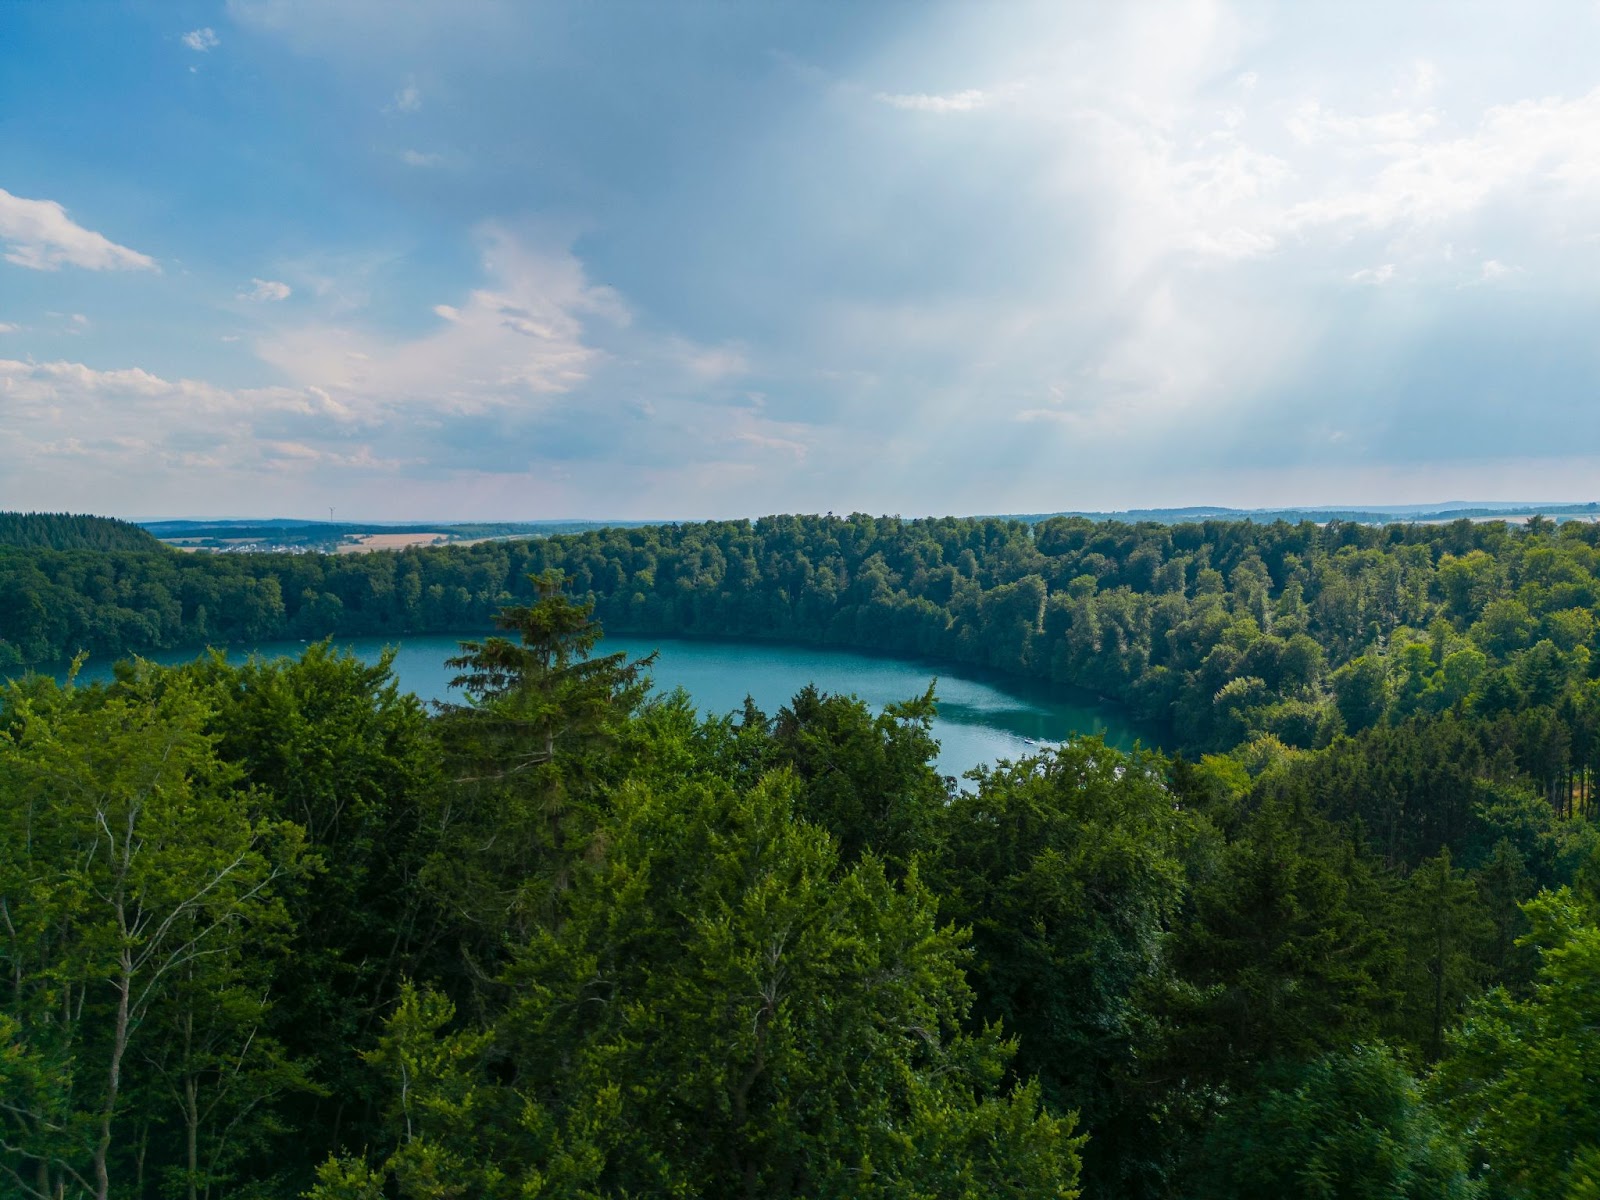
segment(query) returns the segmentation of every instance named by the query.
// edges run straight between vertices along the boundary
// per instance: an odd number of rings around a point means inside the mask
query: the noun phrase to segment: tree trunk
[[[188,1200],[196,1200],[198,1166],[197,1137],[199,1120],[196,1099],[196,1081],[191,1073],[185,1079],[185,1104],[186,1148],[188,1191]]]
[[[184,1076],[184,1113],[186,1145],[187,1188],[188,1200],[196,1200],[197,1162],[197,1135],[199,1119],[197,1104],[197,1083],[193,1070],[194,1055],[193,1042],[193,1011],[192,1006],[186,1006],[183,1017],[183,1061],[186,1068]],[[185,972],[192,977],[192,968]]]
[[[109,1200],[109,1179],[107,1162],[111,1143],[111,1130],[120,1084],[120,1069],[128,1038],[130,997],[132,978],[131,951],[124,947],[120,956],[121,973],[118,982],[118,998],[114,1039],[111,1048],[107,1082],[107,1092],[101,1117],[99,1135],[93,1159],[96,1200]]]

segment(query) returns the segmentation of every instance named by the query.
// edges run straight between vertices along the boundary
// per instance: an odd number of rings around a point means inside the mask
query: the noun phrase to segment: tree
[[[258,816],[255,797],[235,786],[236,775],[218,759],[204,731],[208,713],[196,687],[146,668],[134,672],[110,693],[38,681],[10,685],[0,693],[0,963],[7,980],[16,1059],[26,1071],[23,1105],[7,1104],[9,1127],[0,1169],[23,1196],[49,1200],[73,1186],[101,1200],[110,1196],[131,1053],[153,1036],[154,1019],[190,971],[238,959],[241,940],[266,934],[287,920],[272,886],[297,868],[301,839],[295,827]]]
[[[501,637],[462,643],[463,654],[447,662],[461,672],[453,683],[466,692],[466,704],[446,707],[440,732],[454,784],[453,804],[442,812],[425,878],[440,904],[466,923],[459,932],[474,959],[472,971],[480,981],[491,975],[507,930],[503,915],[512,913],[511,934],[523,939],[564,889],[594,830],[606,778],[615,779],[613,752],[649,689],[647,670],[655,655],[630,663],[624,654],[594,655],[602,630],[592,618],[593,604],[576,602],[564,592],[562,574],[550,571],[533,578],[537,597],[531,605],[505,605],[495,619],[499,628],[517,633],[517,641]]]
[[[1398,1058],[1380,1043],[1324,1055],[1305,1065],[1273,1064],[1250,1091],[1228,1103],[1205,1139],[1194,1200],[1281,1200],[1285,1197],[1325,1200],[1386,1197],[1395,1200],[1469,1200],[1481,1191],[1468,1175],[1465,1156]]]
[[[344,1161],[325,1167],[319,1200],[373,1195],[374,1178],[387,1175],[405,1197],[662,1195],[737,1196],[1076,1196],[1077,1147],[1069,1119],[1041,1114],[1036,1084],[998,1091],[1008,1048],[994,1028],[972,1036],[958,1032],[971,1000],[963,979],[961,934],[935,924],[934,901],[913,872],[897,887],[871,854],[844,871],[827,833],[795,819],[793,778],[781,773],[748,792],[697,782],[662,795],[633,788],[617,800],[604,860],[580,875],[564,897],[565,919],[533,936],[504,975],[509,1001],[487,1033],[450,1032],[450,1009],[437,997],[407,996],[375,1061],[387,1067],[396,1090],[396,1149],[378,1165]]]
[[[280,1102],[288,1095],[324,1091],[307,1077],[307,1061],[294,1059],[268,1030],[275,1014],[272,994],[284,953],[285,930],[259,924],[248,929],[248,936],[220,940],[205,953],[183,964],[151,1007],[134,1063],[135,1084],[124,1125],[136,1130],[136,1178],[159,1178],[165,1193],[193,1200],[238,1194],[243,1184],[264,1182],[262,1167],[273,1160],[288,1127]],[[156,1131],[180,1131],[176,1139]]]
[[[1420,1047],[1430,1062],[1443,1054],[1446,1029],[1463,1004],[1478,991],[1488,969],[1483,957],[1491,946],[1493,931],[1490,914],[1475,882],[1464,872],[1453,867],[1448,848],[1424,862],[1409,875],[1401,889],[1397,909],[1397,934],[1403,953],[1404,1023],[1410,1042]]]
[[[1185,857],[1206,834],[1205,823],[1184,813],[1163,783],[1160,760],[1141,752],[1125,756],[1092,737],[1070,742],[1050,754],[980,770],[950,805],[934,878],[944,913],[973,929],[974,1023],[998,1022],[1021,1043],[1014,1069],[1022,1076],[1038,1075],[1047,1099],[1060,1110],[1081,1110],[1089,1135],[1088,1162],[1090,1186],[1105,1191],[1117,1170],[1136,1171],[1150,1137],[1121,1088],[1135,1064],[1138,990],[1160,970],[1164,937],[1185,892]]]
[[[464,690],[469,704],[454,714],[475,716],[474,730],[493,737],[504,757],[497,769],[505,776],[525,771],[553,760],[557,744],[605,741],[618,717],[631,711],[642,700],[648,685],[645,675],[654,655],[630,664],[625,654],[592,655],[603,634],[593,618],[593,602],[576,602],[566,595],[561,571],[550,570],[532,578],[537,596],[531,605],[504,605],[494,618],[497,628],[517,634],[516,642],[502,636],[462,643],[463,654],[446,662],[461,672],[451,684]]]
[[[934,827],[947,799],[946,785],[931,764],[939,748],[929,729],[937,705],[932,684],[923,696],[891,706],[875,717],[854,697],[824,695],[808,684],[777,715],[771,731],[772,764],[791,766],[800,782],[798,806],[801,817],[828,830],[837,841],[843,862],[851,863],[869,850],[898,871],[904,871],[914,853],[930,848]]]
[[[441,918],[420,883],[431,837],[444,806],[439,742],[420,700],[399,690],[388,653],[371,665],[324,642],[309,645],[299,658],[255,658],[234,667],[215,654],[183,669],[202,683],[215,708],[208,727],[216,733],[218,753],[238,767],[245,782],[261,790],[272,814],[299,824],[319,865],[279,889],[295,927],[283,949],[294,965],[277,980],[254,1050],[301,1062],[315,1087],[294,1087],[292,1100],[278,1106],[278,1116],[299,1134],[277,1144],[276,1162],[308,1183],[313,1166],[346,1140],[367,1138],[376,1112],[370,1076],[359,1054],[372,1046],[405,974],[432,967]],[[233,1001],[202,1015],[249,1014],[256,994],[235,993]],[[251,960],[268,960],[264,937]]]
[[[1376,655],[1366,655],[1352,661],[1334,673],[1332,681],[1337,706],[1347,730],[1352,733],[1367,729],[1381,720],[1386,711],[1389,698],[1386,661]]]
[[[1487,1168],[1487,1178],[1497,1194],[1516,1200],[1563,1200],[1594,1193],[1596,1163],[1600,1161],[1600,1039],[1594,1035],[1600,1008],[1600,932],[1593,910],[1565,888],[1538,896],[1523,907],[1532,926],[1524,941],[1538,951],[1539,964],[1531,991],[1520,997],[1498,987],[1472,1003],[1460,1028],[1449,1039],[1451,1053],[1439,1068],[1436,1087],[1455,1123]]]
[[[1187,918],[1180,926],[1172,946],[1171,972],[1150,1000],[1163,1029],[1163,1047],[1152,1070],[1196,1088],[1247,1081],[1259,1065],[1280,1059],[1307,1059],[1372,1035],[1395,1005],[1395,955],[1383,927],[1385,900],[1374,864],[1321,820],[1276,802],[1257,810],[1206,877],[1195,885]]]

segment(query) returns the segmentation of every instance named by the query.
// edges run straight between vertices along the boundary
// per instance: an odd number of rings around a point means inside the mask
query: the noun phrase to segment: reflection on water
[[[960,668],[841,651],[766,644],[608,636],[601,651],[623,651],[634,657],[661,650],[652,675],[658,691],[683,688],[701,711],[719,715],[741,709],[746,695],[771,716],[809,682],[824,692],[854,694],[875,709],[922,694],[936,676],[939,709],[933,732],[942,744],[937,764],[943,773],[959,775],[980,764],[1036,752],[1038,748],[1076,735],[1099,734],[1111,744],[1126,749],[1141,735],[1114,709],[1089,698],[1019,681],[986,680]],[[401,686],[428,700],[449,698],[450,671],[443,661],[457,651],[457,638],[435,635],[408,637],[400,645],[393,666]],[[370,662],[389,644],[382,639],[350,639],[339,643]],[[111,662],[87,663],[79,678],[87,682],[111,677]],[[303,642],[262,645],[263,654],[299,654]],[[172,663],[193,659],[193,650],[152,655],[157,662]]]

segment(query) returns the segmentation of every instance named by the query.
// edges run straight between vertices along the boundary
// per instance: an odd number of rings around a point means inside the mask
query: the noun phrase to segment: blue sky
[[[0,5],[0,507],[156,515],[326,515],[371,519],[741,516],[781,511],[1003,512],[1212,503],[1251,505],[1597,498],[1600,478],[1600,4],[1143,2],[906,4],[237,0],[227,3],[14,3]]]

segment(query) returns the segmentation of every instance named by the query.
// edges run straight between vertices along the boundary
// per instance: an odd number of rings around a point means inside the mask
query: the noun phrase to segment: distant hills
[[[217,552],[344,552],[578,533],[599,528],[635,527],[672,522],[572,520],[533,522],[328,522],[291,519],[168,519],[133,523],[111,518],[63,513],[0,512],[0,547],[64,550],[151,550],[166,546]],[[1600,502],[1548,504],[1453,502],[1431,505],[1399,505],[1367,507],[1246,509],[1223,506],[1194,506],[1111,511],[1069,510],[1061,512],[999,515],[1033,524],[1055,517],[1081,517],[1096,521],[1169,524],[1211,521],[1354,523],[1369,525],[1447,522],[1461,519],[1522,521],[1537,515],[1556,521],[1600,521]]]
[[[1335,520],[1361,524],[1426,523],[1460,520],[1522,520],[1538,515],[1557,521],[1600,519],[1600,502],[1548,504],[1465,502],[1457,501],[1434,505],[1395,505],[1378,507],[1247,509],[1218,506],[1200,506],[1104,511],[1069,511],[1035,514],[1007,514],[1032,524],[1057,516],[1077,516],[1099,521],[1148,522],[1166,524],[1209,521],[1248,521],[1259,523],[1312,521],[1320,524]]]

